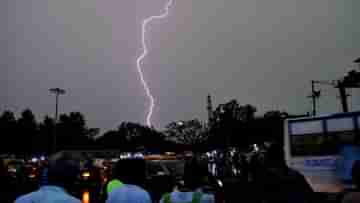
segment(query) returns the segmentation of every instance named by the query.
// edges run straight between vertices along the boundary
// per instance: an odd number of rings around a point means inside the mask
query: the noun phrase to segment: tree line
[[[261,144],[267,141],[282,144],[283,140],[284,119],[288,118],[297,117],[282,111],[275,110],[269,111],[262,115],[256,117],[257,110],[255,106],[248,104],[244,105],[240,105],[237,100],[231,100],[223,104],[218,105],[212,113],[212,115],[208,122],[205,126],[197,119],[186,121],[171,122],[166,128],[165,134],[169,136],[198,150],[221,149],[232,147],[246,150],[251,144]]]
[[[40,122],[37,121],[33,113],[30,109],[27,109],[22,112],[18,118],[16,118],[14,113],[10,111],[4,111],[0,116],[0,134],[1,138],[0,147],[0,153],[23,155],[37,153],[47,154],[51,152],[54,143],[55,123],[53,118],[47,116]],[[72,112],[68,114],[62,114],[59,116],[59,120],[56,125],[56,141],[58,149],[72,149],[81,148],[87,145],[92,145],[94,142],[94,137],[99,133],[99,129],[87,127],[83,114],[79,112]]]
[[[56,150],[87,150],[91,149],[102,150],[106,149],[127,151],[146,150],[154,152],[184,150],[200,150],[204,151],[210,149],[232,147],[245,148],[254,143],[261,143],[265,141],[278,142],[282,142],[283,130],[283,123],[284,119],[290,117],[286,112],[276,111],[270,111],[261,116],[257,117],[255,115],[257,108],[251,105],[240,105],[236,100],[232,100],[226,103],[218,105],[214,111],[208,123],[203,123],[197,119],[176,121],[171,122],[166,126],[164,131],[159,131],[137,123],[129,122],[123,122],[116,129],[110,130],[100,135],[100,129],[87,126],[85,116],[80,112],[71,112],[67,114],[61,114],[56,125]],[[47,154],[52,152],[54,144],[55,123],[53,118],[46,115],[42,121],[37,121],[33,113],[30,109],[25,109],[18,118],[10,111],[5,111],[0,114],[0,154],[13,154],[22,155],[38,153]]]
[[[55,126],[55,122],[53,118],[46,115],[42,121],[37,121],[33,112],[29,109],[25,109],[18,118],[10,111],[5,111],[0,114],[0,154],[13,154],[23,156],[34,154],[49,154],[53,152],[54,142],[54,134],[56,134],[56,151],[67,150],[102,150],[107,149],[112,150],[133,151],[137,150],[162,151],[174,149],[179,145],[167,140],[163,133],[151,128],[136,123],[128,122],[121,123],[117,129],[110,130],[100,135],[100,129],[96,128],[91,128],[87,126],[85,116],[80,112],[71,112],[67,114],[61,114]]]

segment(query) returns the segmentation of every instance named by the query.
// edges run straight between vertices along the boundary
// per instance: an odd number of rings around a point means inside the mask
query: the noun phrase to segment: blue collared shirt
[[[150,203],[152,202],[149,193],[140,187],[136,186],[137,185],[124,184],[124,185],[111,191],[108,196],[108,198],[105,203]]]
[[[174,191],[170,193],[170,197],[171,203],[177,203],[188,202],[192,202],[193,198],[194,192],[187,192]],[[215,196],[212,194],[207,194],[203,193],[202,197],[201,195],[200,203],[215,203]],[[165,203],[164,197],[162,197],[160,201],[160,203]],[[202,192],[202,190],[201,189],[197,189],[195,192]]]
[[[34,192],[24,195],[18,198],[15,202],[16,203],[81,203],[81,201],[70,195],[62,188],[57,186],[43,186],[38,190]]]

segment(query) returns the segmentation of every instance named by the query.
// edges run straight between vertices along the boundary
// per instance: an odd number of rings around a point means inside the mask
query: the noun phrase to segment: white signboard
[[[320,121],[309,121],[299,122],[295,122],[291,124],[291,131],[293,135],[300,135],[317,133],[321,133],[323,132],[323,128],[322,121],[318,120]]]
[[[354,123],[352,118],[336,118],[334,119],[330,119],[326,121],[327,123],[327,128],[329,132],[333,132],[346,131],[354,130]]]

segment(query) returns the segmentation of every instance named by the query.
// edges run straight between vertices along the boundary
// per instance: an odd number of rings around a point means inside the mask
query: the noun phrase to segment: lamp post
[[[59,97],[61,95],[63,95],[67,92],[63,89],[59,88],[53,88],[49,89],[50,93],[55,94],[56,99],[55,116],[54,124],[53,141],[53,153],[57,152],[56,151],[56,132],[58,117],[58,105],[59,101],[58,103]]]

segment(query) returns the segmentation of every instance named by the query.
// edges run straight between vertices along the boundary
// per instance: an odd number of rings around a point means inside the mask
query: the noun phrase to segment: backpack
[[[193,195],[192,201],[190,202],[182,202],[185,203],[200,203],[202,197],[202,193],[200,192],[194,192]],[[171,203],[171,193],[167,193],[165,194],[164,195],[164,203]]]

